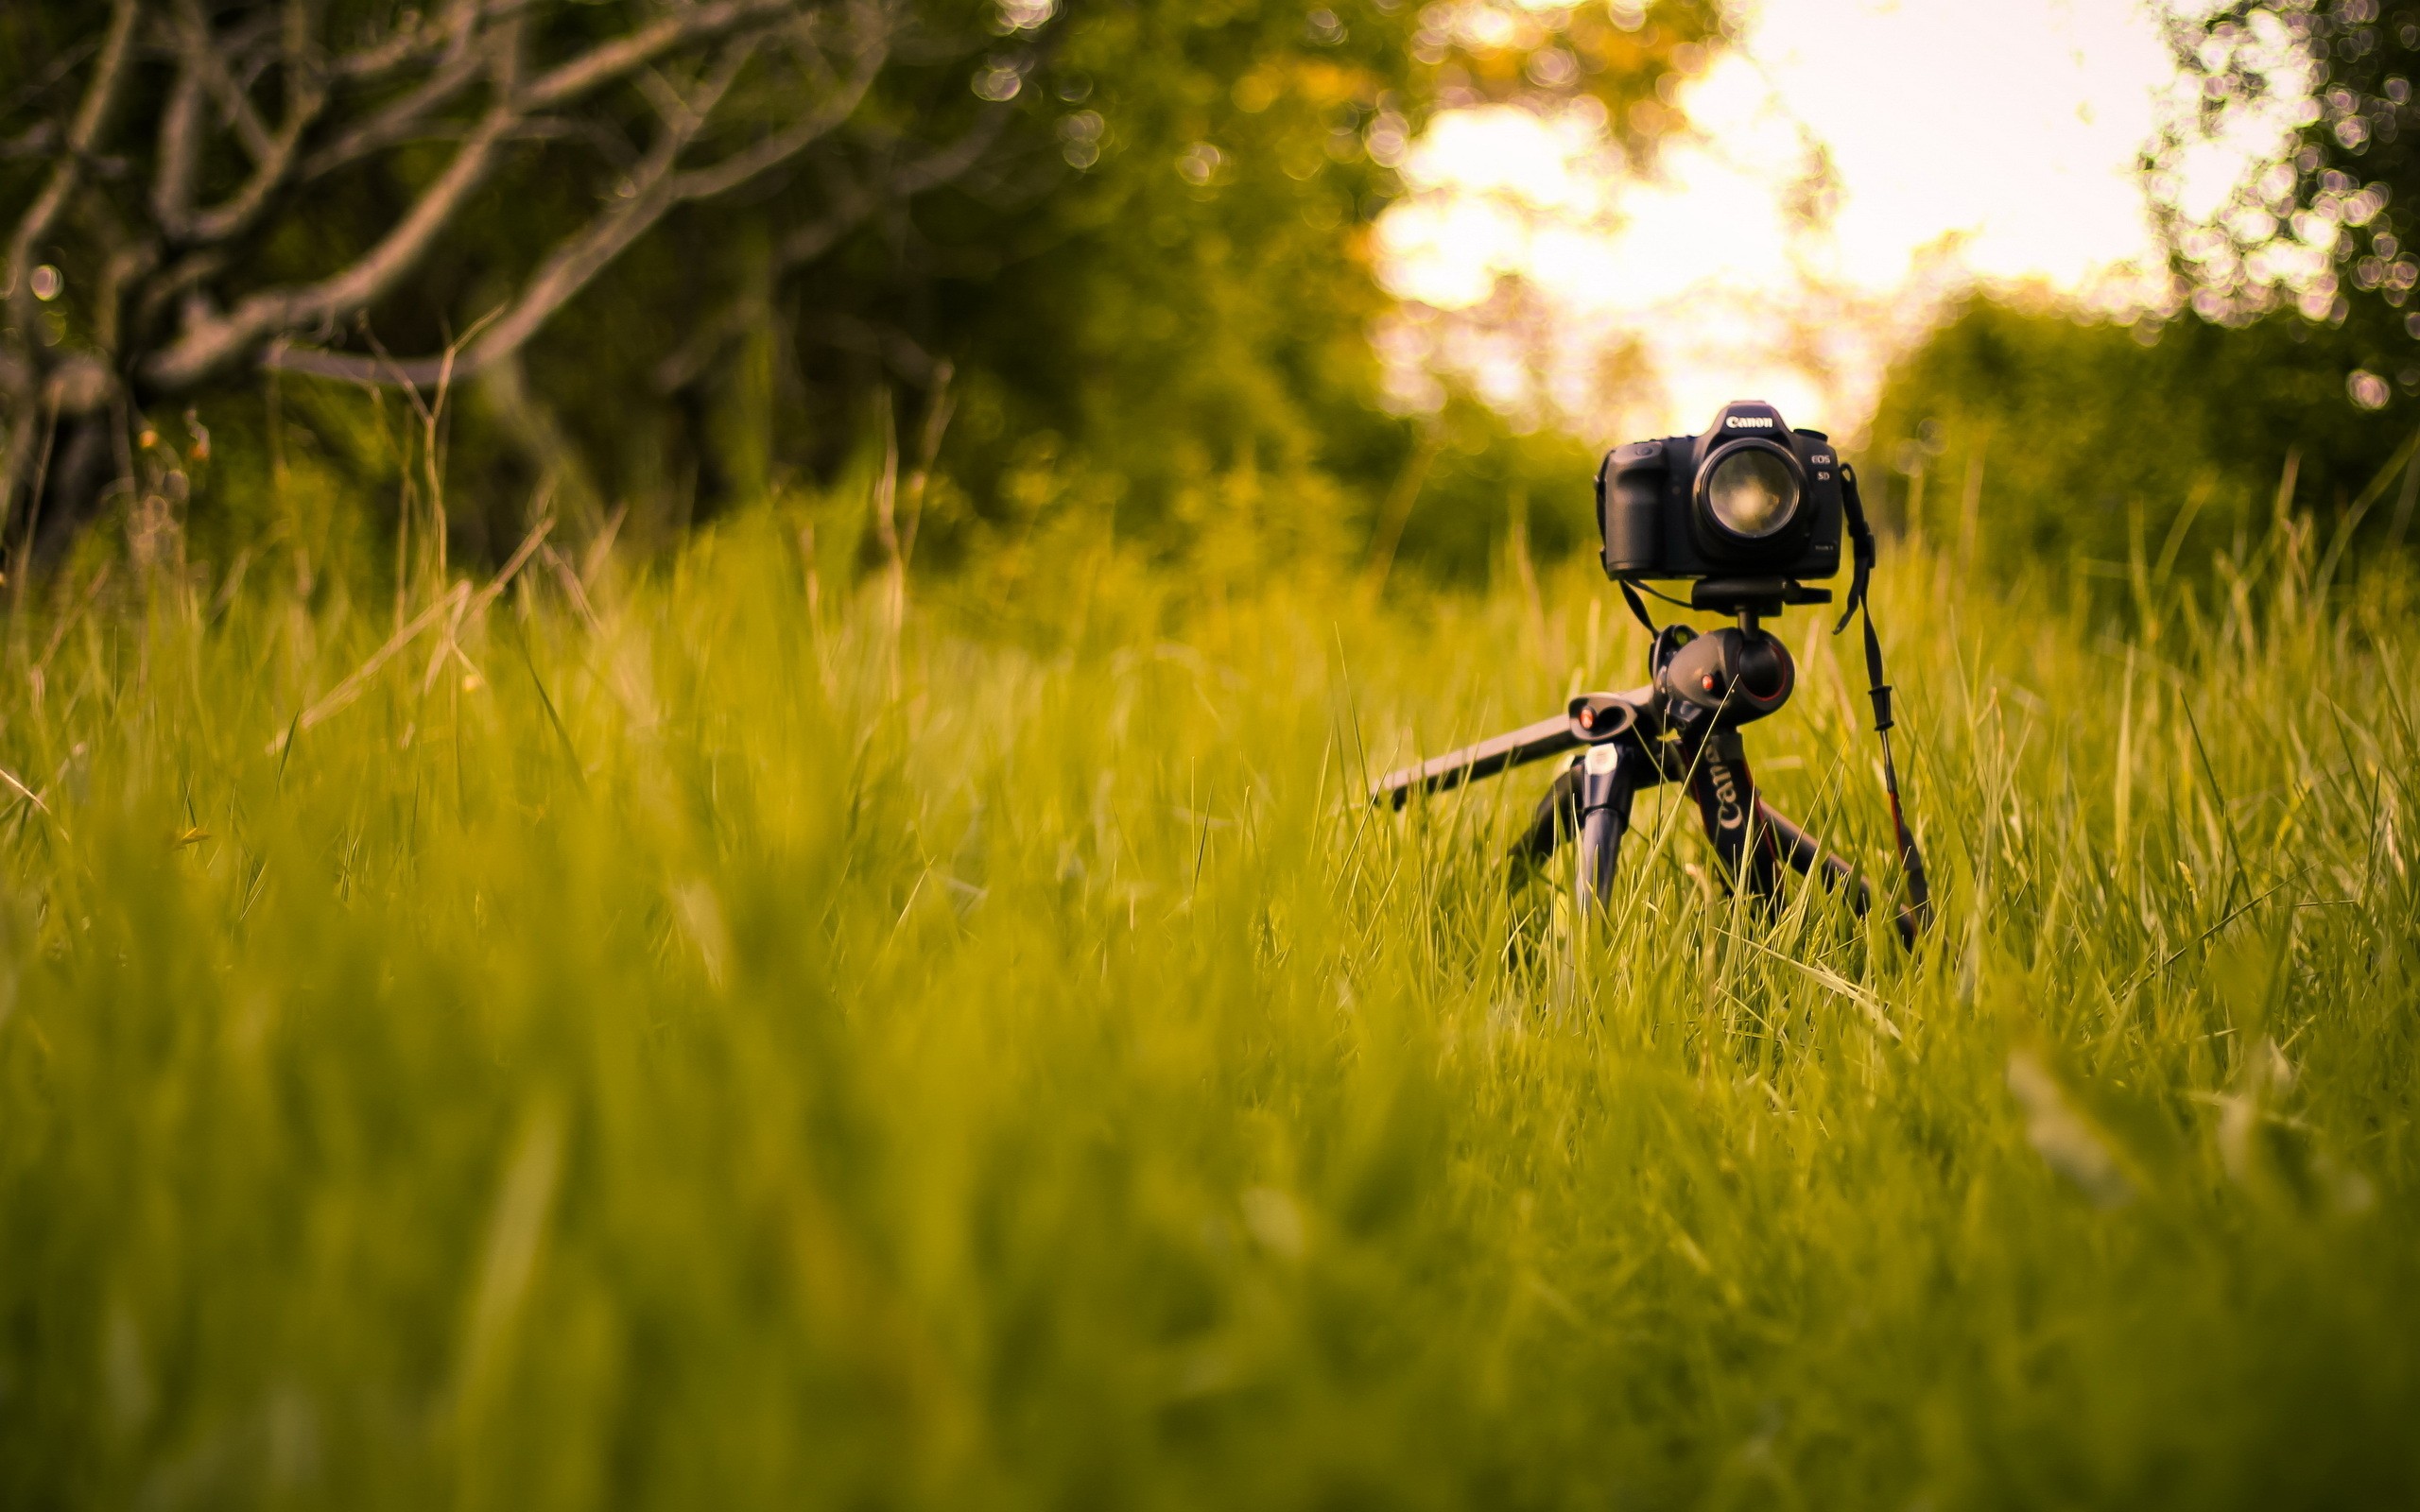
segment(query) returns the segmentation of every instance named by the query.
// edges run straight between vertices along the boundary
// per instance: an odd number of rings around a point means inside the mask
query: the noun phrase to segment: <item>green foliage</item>
[[[1316,572],[1204,596],[1197,580],[1052,516],[999,541],[895,634],[885,599],[849,589],[844,497],[731,518],[633,580],[548,560],[387,657],[390,606],[296,598],[283,550],[221,602],[216,574],[75,581],[10,622],[0,685],[0,765],[33,793],[1,809],[0,1500],[13,1505],[1318,1506],[2404,1504],[2420,1489],[2415,1107],[2414,583],[2393,560],[2357,576],[2308,519],[2263,537],[2211,590],[2153,581],[2118,641],[2039,590],[1979,590],[1926,550],[1892,556],[1880,578],[1915,817],[1936,867],[1943,925],[1918,956],[1804,893],[1775,920],[1702,898],[1679,811],[1646,799],[1612,918],[1577,943],[1546,891],[1509,892],[1499,854],[1540,774],[1391,817],[1359,801],[1371,769],[1532,717],[1578,686],[1627,683],[1643,647],[1585,567],[1372,610]],[[1887,840],[1841,643],[1793,618],[1801,692],[1754,740],[1774,799],[1874,868]]]
[[[1517,538],[1541,559],[1554,561],[1577,555],[1593,556],[1597,550],[1592,479],[1601,454],[1569,437],[1550,430],[1526,434],[1509,433],[1501,417],[1475,400],[1458,395],[1426,423],[1407,470],[1430,457],[1406,518],[1396,560],[1431,579],[1474,584],[1482,581],[1498,548]],[[1391,493],[1381,512],[1398,498]]]
[[[2420,369],[2405,372],[2403,390],[2380,411],[2363,411],[2347,397],[2347,375],[2365,365],[2388,366],[2359,323],[2342,330],[2283,313],[2237,328],[2185,318],[2158,327],[2081,319],[2057,306],[1972,298],[1889,371],[1866,449],[1865,490],[1883,516],[1954,550],[1969,550],[1982,570],[2002,576],[2123,572],[2135,554],[2202,571],[2214,552],[2264,530],[2292,458],[2293,506],[2332,520],[2367,495],[2369,541],[2410,524],[2410,504],[2398,472],[2372,490],[2420,421],[2420,407],[2409,396]]]
[[[1679,119],[1656,98],[1724,41],[1717,0],[1550,10],[1506,3],[1427,9],[1387,0],[997,4],[991,0],[921,0],[883,10],[899,27],[873,85],[843,123],[786,168],[738,193],[686,201],[612,259],[530,343],[453,397],[447,485],[458,554],[498,559],[519,537],[539,490],[586,529],[627,504],[625,541],[662,546],[697,520],[864,468],[868,439],[895,420],[911,466],[929,417],[950,409],[925,544],[946,562],[1045,509],[1074,508],[1121,536],[1217,559],[1354,553],[1418,443],[1419,426],[1386,413],[1367,336],[1385,302],[1368,266],[1367,228],[1399,189],[1392,165],[1441,102],[1596,96],[1624,147],[1643,156]],[[280,201],[257,230],[185,269],[199,282],[105,319],[102,268],[129,247],[168,270],[173,251],[142,241],[173,62],[172,34],[148,32],[111,149],[126,160],[40,249],[68,266],[61,346],[128,373],[176,329],[176,314],[328,278],[373,247],[445,169],[488,96],[458,87],[439,125]],[[522,131],[446,237],[365,314],[366,328],[302,332],[303,345],[425,357],[511,303],[530,275],[631,189],[631,153],[660,130],[661,94],[636,75],[580,99],[580,113]],[[249,368],[199,398],[223,460],[198,510],[199,533],[222,558],[247,546],[279,452],[313,444],[332,457],[381,423],[366,399],[328,380],[285,379],[284,435],[270,439],[261,383]],[[57,131],[82,88],[78,51],[103,18],[54,0],[0,22],[0,128]],[[786,123],[807,86],[770,45],[743,70],[699,157],[716,160]],[[531,7],[522,44],[533,60],[557,61],[654,16],[648,6],[613,3]],[[370,0],[345,0],[323,17],[332,48],[406,13]],[[0,202],[30,194],[47,166],[39,152],[0,157]],[[202,166],[203,200],[233,193],[250,166],[228,146]],[[347,110],[406,99],[421,80],[409,70],[376,87],[344,84]],[[804,7],[835,40],[866,16],[835,5]],[[195,396],[136,392],[135,408],[173,419]],[[221,32],[249,45],[274,34],[220,7]],[[1485,540],[1482,527],[1438,535],[1425,521],[1409,545]],[[412,504],[372,471],[365,496]],[[1524,450],[1499,424],[1485,449]]]
[[[1497,54],[1440,48],[1443,68],[1421,60],[1415,36],[1428,23],[1408,6],[1336,6],[1343,40],[1326,43],[1297,6],[1237,4],[1070,9],[1016,106],[1034,163],[1031,202],[999,206],[975,195],[940,194],[909,220],[904,248],[889,228],[871,231],[837,250],[827,270],[782,303],[781,362],[796,385],[757,437],[760,474],[823,481],[861,440],[864,393],[888,376],[858,353],[809,345],[834,301],[955,363],[961,397],[941,455],[967,507],[931,521],[930,551],[946,563],[1044,509],[1074,508],[1115,534],[1201,558],[1209,570],[1355,551],[1372,535],[1380,500],[1418,451],[1417,426],[1384,412],[1368,331],[1387,306],[1369,267],[1367,228],[1400,188],[1389,164],[1432,109],[1439,85],[1465,92],[1506,68]],[[1569,19],[1594,47],[1582,82],[1623,110],[1719,36],[1713,6],[1658,6],[1653,26],[1609,34],[1591,14]],[[1432,531],[1435,509],[1406,541],[1407,554],[1452,575],[1478,573],[1505,516],[1501,501],[1461,497],[1473,509],[1464,527]],[[1450,422],[1468,448],[1500,459],[1530,449],[1490,417],[1471,411]],[[580,381],[560,367],[544,367],[549,386]],[[1495,93],[1523,90],[1516,65]],[[1627,132],[1643,152],[1654,133]],[[1520,56],[1557,40],[1542,32]]]

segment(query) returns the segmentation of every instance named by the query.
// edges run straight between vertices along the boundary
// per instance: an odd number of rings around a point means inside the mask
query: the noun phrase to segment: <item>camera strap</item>
[[[1653,622],[1636,588],[1629,578],[1617,578],[1616,583],[1629,608],[1636,619],[1647,630],[1651,642],[1661,634],[1661,628]]]
[[[1854,468],[1843,462],[1841,467],[1846,521],[1853,550],[1853,578],[1834,634],[1845,629],[1851,617],[1861,613],[1866,662],[1884,779],[1901,866],[1906,878],[1906,899],[1895,921],[1904,942],[1910,945],[1932,919],[1927,875],[1911,830],[1905,819],[1890,734],[1894,720],[1880,643],[1873,619],[1867,589],[1876,556],[1876,539],[1865,513]]]

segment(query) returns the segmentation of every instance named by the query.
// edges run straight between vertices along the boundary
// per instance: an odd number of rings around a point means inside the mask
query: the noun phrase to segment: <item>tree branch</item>
[[[298,177],[304,181],[314,180],[373,153],[419,135],[431,114],[448,104],[483,73],[484,60],[477,51],[466,47],[450,50],[429,77],[366,121],[342,133],[302,161]]]
[[[843,87],[795,124],[708,168],[677,173],[679,156],[703,129],[754,50],[753,39],[732,43],[710,77],[691,96],[683,96],[660,80],[650,93],[666,125],[631,178],[625,197],[557,248],[531,276],[511,306],[453,366],[454,376],[467,378],[519,351],[556,313],[677,204],[727,192],[786,161],[846,120],[862,101],[887,57],[888,33],[865,39]],[[391,364],[326,351],[281,347],[268,352],[263,364],[285,370],[363,383],[433,382],[442,359],[430,357]]]
[[[711,39],[756,20],[794,11],[797,0],[720,0],[714,4],[692,6],[615,42],[601,44],[582,56],[552,68],[528,83],[513,103],[525,111],[552,109],[614,79],[639,69],[683,43]]]
[[[465,377],[523,345],[557,311],[682,198],[675,168],[680,155],[704,126],[755,49],[752,41],[733,44],[694,97],[679,101],[681,110],[666,112],[666,129],[632,176],[630,196],[606,211],[585,230],[562,243],[530,279],[517,303],[465,353],[457,372]]]
[[[61,50],[39,76],[24,84],[5,105],[0,105],[0,120],[8,119],[65,77],[97,48],[102,39],[95,37],[89,37]]]
[[[171,27],[179,51],[219,106],[251,157],[257,163],[268,156],[272,148],[272,139],[242,86],[234,77],[197,0],[179,0]]]
[[[199,77],[189,64],[180,68],[161,114],[152,202],[154,215],[170,236],[182,235],[188,219],[200,156],[204,93]]]
[[[49,180],[22,217],[10,240],[5,288],[12,312],[30,324],[33,301],[27,273],[36,249],[79,184],[82,169],[115,103],[130,60],[131,41],[141,9],[140,0],[113,0],[112,19],[89,84]]]
[[[244,232],[287,180],[304,135],[320,115],[328,99],[327,86],[306,60],[299,58],[289,61],[285,88],[286,114],[267,156],[260,159],[251,178],[227,201],[192,215],[182,239],[205,244],[227,240]]]
[[[731,191],[794,156],[846,119],[858,107],[887,57],[887,48],[878,42],[861,49],[856,67],[836,96],[790,126],[711,166],[685,172],[674,180],[671,192],[678,201],[713,198]]]
[[[478,0],[449,0],[441,14],[424,19],[416,28],[400,29],[383,40],[335,59],[330,69],[333,76],[349,80],[370,81],[413,62],[468,50],[482,8]]]
[[[894,188],[907,195],[920,194],[956,180],[973,168],[1003,130],[1013,113],[1005,105],[995,105],[982,112],[976,124],[956,142],[923,158],[901,172],[893,180]]]
[[[906,199],[957,180],[975,166],[1004,128],[1011,112],[1000,106],[985,111],[975,126],[954,142],[894,172],[887,186],[890,198]],[[850,185],[836,194],[831,211],[818,219],[793,229],[777,247],[776,262],[783,268],[796,267],[821,256],[862,221],[882,202],[877,196],[860,185]]]
[[[133,330],[149,331],[168,304],[226,271],[231,260],[224,247],[195,249],[165,268],[160,275],[147,281],[137,300],[132,320]]]
[[[792,229],[776,248],[775,262],[784,270],[802,266],[820,257],[871,215],[878,203],[875,195],[852,185],[822,217]]]
[[[42,377],[41,347],[33,333],[38,317],[30,274],[41,246],[79,184],[83,168],[109,120],[127,75],[141,8],[140,0],[113,0],[111,21],[100,46],[90,81],[49,179],[18,223],[10,238],[4,282],[0,288],[9,307],[10,326],[29,357],[25,379],[11,387],[11,428],[5,446],[0,446],[0,525],[4,527],[30,458],[39,421],[33,389]]]
[[[254,345],[273,333],[336,323],[371,305],[414,266],[492,169],[500,141],[516,121],[508,108],[493,109],[464,142],[450,163],[390,233],[360,261],[320,284],[252,294],[225,316],[202,320],[143,364],[142,374],[152,385],[170,391],[189,387],[240,358]]]
[[[51,154],[58,133],[56,123],[48,121],[38,121],[14,136],[0,142],[0,158],[45,157]]]
[[[710,40],[757,20],[796,11],[800,0],[721,0],[716,4],[689,7],[627,37],[605,43],[547,71],[523,88],[515,88],[510,105],[527,114],[553,109],[641,68],[683,43]],[[376,152],[425,134],[431,114],[446,106],[486,71],[486,62],[469,42],[483,14],[477,0],[458,0],[447,24],[449,31],[442,60],[426,80],[372,117],[307,156],[298,175],[304,181],[315,180]],[[366,72],[368,61],[395,67],[430,50],[424,33],[413,46],[398,48],[390,64],[384,54],[338,61],[337,73]],[[490,1],[488,12],[508,9]]]
[[[777,270],[786,271],[815,261],[886,203],[904,200],[956,180],[980,161],[982,151],[996,138],[1010,112],[996,109],[985,112],[975,127],[955,142],[892,173],[881,194],[859,183],[845,183],[833,191],[831,203],[824,215],[791,230],[777,247],[773,260]],[[658,393],[675,392],[695,380],[753,317],[745,302],[702,326],[652,369],[651,384]]]

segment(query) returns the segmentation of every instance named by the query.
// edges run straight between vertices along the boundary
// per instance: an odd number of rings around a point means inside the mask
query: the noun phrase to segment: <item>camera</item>
[[[1886,791],[1906,887],[1894,919],[1902,942],[1912,947],[1932,918],[1928,881],[1902,804],[1889,733],[1894,723],[1881,644],[1866,595],[1877,551],[1854,472],[1821,431],[1790,429],[1771,404],[1737,400],[1720,408],[1704,435],[1633,442],[1607,454],[1596,479],[1603,565],[1649,636],[1650,685],[1628,693],[1579,694],[1559,715],[1386,774],[1372,798],[1401,808],[1415,792],[1439,792],[1531,762],[1577,752],[1539,807],[1515,853],[1533,863],[1575,840],[1574,902],[1582,912],[1606,905],[1637,789],[1670,782],[1694,797],[1721,870],[1733,885],[1775,908],[1783,863],[1828,888],[1845,888],[1855,912],[1866,913],[1873,892],[1854,866],[1781,815],[1758,793],[1746,760],[1741,727],[1779,712],[1794,691],[1796,672],[1787,645],[1757,623],[1789,605],[1829,602],[1830,592],[1804,582],[1841,572],[1845,536],[1852,574],[1835,635],[1862,610],[1865,661]],[[1687,608],[1737,614],[1737,624],[1702,634],[1685,623],[1655,624],[1640,593],[1640,578],[1692,579]]]
[[[1596,481],[1604,571],[1615,579],[1700,579],[1692,601],[1712,608],[1737,597],[1808,602],[1829,599],[1828,593],[1800,588],[1801,579],[1831,577],[1840,571],[1843,528],[1842,468],[1836,450],[1823,432],[1788,427],[1775,406],[1759,401],[1736,401],[1723,406],[1703,435],[1632,442],[1607,454]]]

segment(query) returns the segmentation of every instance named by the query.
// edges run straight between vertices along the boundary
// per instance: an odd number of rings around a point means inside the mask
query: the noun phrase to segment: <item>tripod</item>
[[[1786,646],[1758,624],[1785,602],[1821,602],[1830,595],[1779,583],[1704,583],[1692,594],[1692,606],[1736,612],[1737,625],[1702,635],[1680,624],[1655,629],[1650,654],[1651,684],[1624,693],[1588,693],[1571,700],[1564,713],[1386,775],[1372,795],[1400,810],[1414,792],[1442,792],[1520,765],[1577,751],[1541,803],[1513,854],[1542,862],[1566,840],[1577,839],[1574,894],[1582,914],[1610,897],[1636,791],[1667,782],[1684,785],[1694,801],[1727,880],[1772,907],[1778,902],[1782,865],[1819,880],[1829,891],[1846,887],[1852,911],[1862,918],[1871,907],[1871,887],[1850,864],[1759,797],[1745,754],[1740,727],[1781,710],[1795,688],[1796,667]],[[1901,815],[1884,713],[1886,780],[1910,888],[1894,920],[1903,941],[1910,947],[1931,913],[1922,866]],[[1876,651],[1877,712],[1887,710],[1887,688],[1880,680]]]

